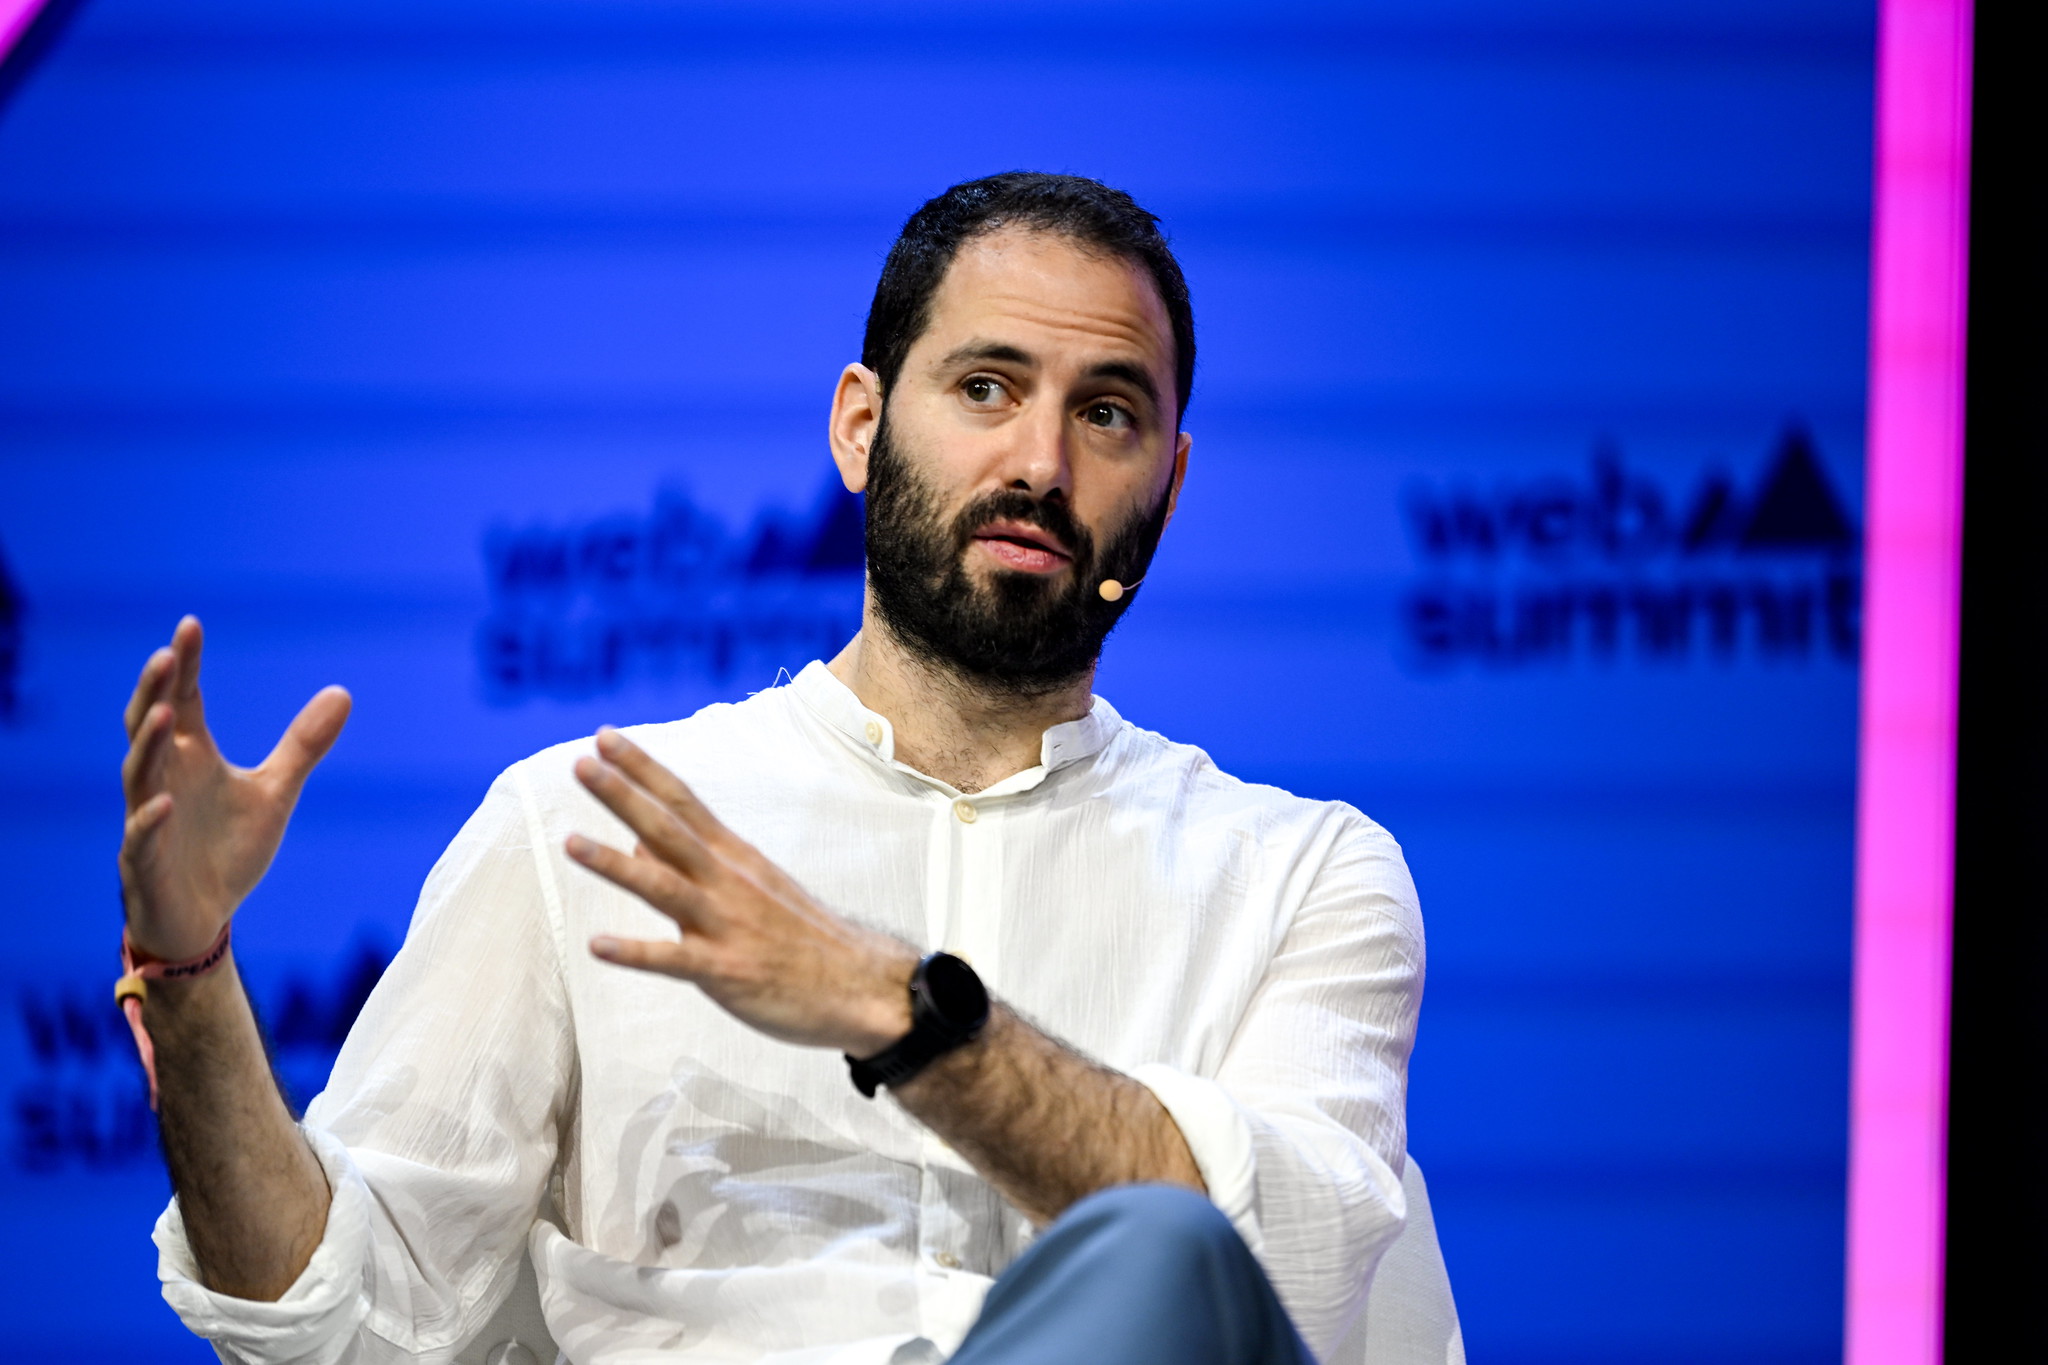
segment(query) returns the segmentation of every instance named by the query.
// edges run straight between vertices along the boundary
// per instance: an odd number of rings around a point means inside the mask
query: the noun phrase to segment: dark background
[[[1959,717],[1957,870],[1945,1345],[1949,1360],[2038,1359],[2048,1354],[2048,1327],[2033,1306],[2048,1275],[2040,1228],[2048,1224],[2048,1112],[2042,1083],[2048,1075],[2048,872],[2042,831],[2048,826],[2048,578],[2043,572],[2037,523],[2048,500],[2048,442],[2042,398],[2048,386],[2043,250],[2048,234],[2041,193],[2039,130],[2048,123],[2041,94],[2039,33],[2012,6],[1988,5],[1978,9],[1971,195],[1971,267],[1962,659]]]
[[[1206,747],[1233,772],[1357,804],[1401,838],[1421,888],[1432,957],[1411,1111],[1473,1357],[1489,1362],[1822,1361],[1840,1355],[1855,697],[1872,52],[1870,7],[1845,3],[1054,4],[1005,7],[535,0],[251,4],[246,0],[91,0],[51,14],[38,62],[12,65],[0,117],[0,561],[0,899],[9,929],[0,1038],[0,1272],[19,1302],[9,1350],[70,1360],[205,1357],[157,1301],[147,1229],[164,1196],[129,1046],[112,1009],[120,705],[143,658],[187,609],[207,620],[209,706],[230,755],[252,761],[314,687],[347,682],[359,707],[236,934],[289,1083],[309,1094],[438,850],[505,763],[599,724],[668,717],[756,689],[837,643],[859,589],[833,525],[824,408],[894,229],[919,200],[960,178],[1018,166],[1099,174],[1163,214],[1189,271],[1203,340],[1189,488],[1144,598],[1110,648],[1100,690],[1138,723]]]

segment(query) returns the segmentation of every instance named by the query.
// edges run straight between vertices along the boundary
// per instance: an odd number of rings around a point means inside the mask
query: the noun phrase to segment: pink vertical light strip
[[[1847,1262],[1846,1359],[1849,1365],[1934,1365],[1941,1357],[1957,674],[1959,634],[1972,6],[1969,0],[1880,0],[1867,455],[1866,597],[1859,777],[1852,1110]]]
[[[0,60],[4,60],[42,7],[44,0],[0,0]]]

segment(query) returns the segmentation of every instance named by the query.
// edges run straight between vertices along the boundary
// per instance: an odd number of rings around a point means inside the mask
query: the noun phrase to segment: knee
[[[1285,1323],[1267,1281],[1234,1226],[1206,1197],[1181,1187],[1131,1184],[1102,1191],[1075,1203],[995,1282],[979,1320],[956,1359],[981,1365],[998,1360],[1159,1360],[1189,1364],[1279,1359],[1261,1345],[1272,1322]]]
[[[1250,1255],[1233,1224],[1208,1198],[1184,1187],[1159,1184],[1137,1184],[1114,1187],[1094,1194],[1074,1205],[1062,1221],[1072,1220],[1091,1233],[1115,1242],[1129,1254],[1189,1265]]]

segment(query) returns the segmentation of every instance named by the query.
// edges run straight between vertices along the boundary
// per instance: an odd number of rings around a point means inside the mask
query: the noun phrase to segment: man
[[[1398,846],[1357,811],[1235,781],[1194,750],[1133,727],[1090,690],[1099,649],[1144,577],[1187,470],[1194,335],[1185,282],[1153,219],[1124,194],[1076,177],[1011,174],[954,187],[913,215],[883,267],[859,363],[840,376],[828,435],[846,487],[867,494],[868,585],[861,631],[839,656],[744,702],[538,754],[504,773],[430,875],[410,932],[300,1126],[278,1096],[225,940],[229,916],[268,866],[305,776],[338,736],[350,703],[338,688],[316,695],[260,768],[226,766],[206,733],[198,689],[200,627],[189,618],[145,667],[130,707],[124,883],[147,1036],[154,1048],[164,1146],[178,1196],[158,1228],[167,1298],[231,1359],[270,1362],[447,1359],[481,1328],[530,1254],[553,1338],[572,1361],[1305,1361],[1343,1333],[1402,1218],[1405,1078],[1423,974],[1420,917]]]

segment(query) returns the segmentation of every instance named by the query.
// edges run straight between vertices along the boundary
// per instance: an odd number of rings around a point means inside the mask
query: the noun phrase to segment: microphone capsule
[[[1126,585],[1113,578],[1107,578],[1100,583],[1098,591],[1103,600],[1114,603],[1122,599],[1126,594],[1141,584],[1143,580]]]

